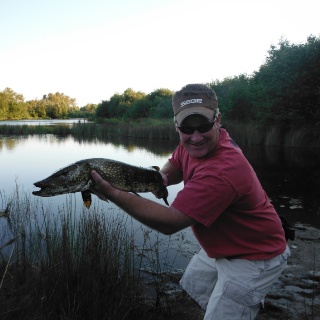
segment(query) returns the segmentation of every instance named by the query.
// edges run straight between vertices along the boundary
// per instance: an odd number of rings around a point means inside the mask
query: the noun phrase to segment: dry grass
[[[87,319],[150,319],[151,306],[146,304],[142,290],[141,274],[135,266],[138,262],[135,255],[132,235],[128,230],[122,214],[106,214],[97,208],[89,211],[75,212],[71,204],[61,209],[58,214],[53,214],[51,208],[42,207],[41,201],[32,202],[29,196],[18,191],[9,199],[0,192],[0,202],[4,208],[10,203],[10,217],[1,218],[0,257],[0,319]]]

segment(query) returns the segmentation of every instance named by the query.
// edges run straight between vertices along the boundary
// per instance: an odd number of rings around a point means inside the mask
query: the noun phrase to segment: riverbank
[[[319,230],[307,225],[295,224],[296,236],[295,240],[288,243],[291,250],[291,256],[288,261],[288,266],[269,292],[265,300],[265,306],[260,312],[256,320],[276,320],[280,319],[293,320],[316,320],[320,319],[320,237]],[[158,309],[159,313],[153,318],[157,320],[167,319],[184,320],[198,320],[203,319],[204,313],[202,309],[179,288],[178,283],[182,274],[167,275],[166,290],[158,294]]]
[[[103,141],[107,139],[120,138],[133,138],[155,140],[173,141],[176,143],[179,139],[173,121],[169,119],[155,120],[157,119],[143,119],[131,121],[127,120],[105,119],[103,123],[98,123],[88,122],[84,119],[73,119],[71,125],[68,120],[51,120],[51,122],[47,120],[29,121],[25,123],[22,121],[12,121],[0,122],[0,134],[5,135],[25,135],[44,134],[71,135],[77,138],[90,140],[95,139]],[[320,128],[316,127],[297,127],[287,128],[264,126],[258,123],[246,123],[230,121],[225,121],[222,117],[222,127],[226,129],[235,142],[241,146],[250,145],[259,145],[279,147],[300,148],[304,148],[320,150]]]

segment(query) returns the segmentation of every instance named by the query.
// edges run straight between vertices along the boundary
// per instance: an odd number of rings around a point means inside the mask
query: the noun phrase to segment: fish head
[[[64,168],[60,170],[43,180],[34,183],[34,186],[41,188],[41,190],[31,192],[35,195],[43,197],[49,197],[62,194],[79,192],[89,190],[92,183],[88,170],[84,170],[84,166],[77,163],[75,163]]]

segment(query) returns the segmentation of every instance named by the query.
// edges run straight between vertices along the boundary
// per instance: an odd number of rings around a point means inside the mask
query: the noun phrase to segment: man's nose
[[[196,142],[199,141],[203,140],[203,136],[202,135],[199,131],[195,130],[191,136],[191,140]]]

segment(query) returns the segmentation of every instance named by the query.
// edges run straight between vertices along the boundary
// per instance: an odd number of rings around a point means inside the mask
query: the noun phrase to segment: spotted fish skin
[[[163,183],[163,179],[158,167],[144,168],[127,164],[119,161],[103,158],[92,158],[79,161],[65,167],[54,173],[45,179],[34,183],[34,185],[42,190],[32,191],[33,195],[44,197],[49,197],[63,194],[81,192],[87,207],[90,207],[91,201],[90,189],[94,184],[89,173],[93,170],[97,171],[101,177],[111,183],[114,187],[124,191],[135,193],[153,192],[157,192],[168,206],[167,198],[169,193]]]

